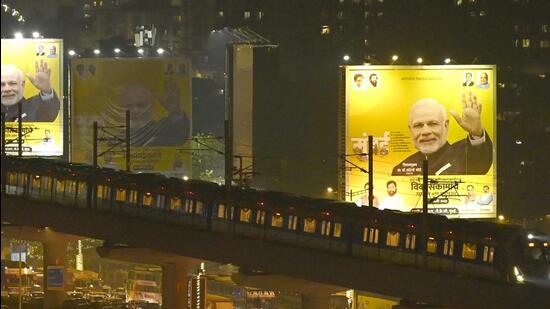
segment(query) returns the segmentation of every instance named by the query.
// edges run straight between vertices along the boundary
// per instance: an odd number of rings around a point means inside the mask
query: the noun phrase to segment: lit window
[[[387,234],[386,242],[386,246],[397,247],[399,244],[399,232],[393,231],[388,231]]]
[[[217,218],[224,218],[225,216],[225,207],[226,209],[225,205],[221,204],[219,204],[218,207]]]
[[[416,235],[414,234],[408,234],[406,235],[405,244],[405,248],[407,249],[414,250],[415,248]]]
[[[328,25],[325,25],[321,26],[321,33],[322,35],[329,34],[330,34],[330,27]]]
[[[462,258],[467,259],[474,260],[476,257],[476,244],[474,243],[464,243],[463,245],[462,254]]]
[[[174,20],[179,23],[181,23],[183,21],[183,17],[182,15],[178,15],[174,17]]]
[[[454,240],[445,240],[444,244],[443,253],[444,255],[453,256],[454,248]]]
[[[265,222],[265,211],[261,210],[258,210],[256,214],[256,224],[258,224],[263,225]]]
[[[203,205],[204,205],[202,201],[198,201],[198,199],[195,204],[195,209],[194,213],[197,214],[202,214],[203,212]]]
[[[322,220],[321,225],[321,234],[326,236],[330,235],[330,232],[331,222],[329,221]]]
[[[218,17],[224,17],[224,12],[222,11],[218,11]]]
[[[367,34],[369,33],[370,27],[367,25],[365,25],[364,28],[364,33]]]
[[[192,213],[193,211],[193,201],[190,199],[185,199],[184,202],[184,212],[188,213]]]
[[[153,201],[153,197],[152,194],[145,194],[144,193],[143,198],[142,204],[146,206],[151,206]]]
[[[539,45],[541,49],[542,48],[550,48],[550,40],[546,39],[542,39],[544,40],[541,40]]]
[[[382,12],[378,12],[377,15],[379,17],[381,17],[385,14]]]
[[[378,242],[379,234],[379,230],[376,228],[371,228],[365,227],[363,233],[363,241],[366,242],[377,244]]]
[[[546,24],[542,24],[544,25],[541,25],[541,31],[542,33],[546,33],[550,32],[550,25]]]
[[[315,233],[316,222],[314,218],[305,218],[304,221],[304,226],[303,231],[309,233]]]
[[[251,12],[249,11],[244,11],[244,19],[250,19],[251,15]]]
[[[427,242],[427,246],[426,248],[427,252],[432,253],[436,253],[437,251],[437,240],[433,237],[428,237]]]
[[[264,16],[264,12],[260,11],[259,12],[258,10],[257,15],[258,20],[261,20]]]
[[[240,212],[240,221],[243,222],[248,222],[250,221],[251,211],[250,209],[246,208],[242,208]]]
[[[480,18],[481,17],[486,16],[486,12],[483,10],[482,9],[479,13]]]
[[[346,0],[339,0],[339,3],[343,4],[345,1]]]
[[[527,48],[530,47],[530,39],[522,39],[522,46],[523,48]]]
[[[119,188],[116,193],[116,201],[122,202],[126,200],[126,190],[123,188]]]
[[[369,45],[369,40],[368,39],[364,39],[364,45],[367,46]]]
[[[277,214],[272,215],[271,220],[271,226],[275,227],[279,227],[279,228],[283,226],[283,216],[281,214],[277,213]]]
[[[333,236],[337,238],[341,237],[341,223],[335,223],[334,226]]]
[[[172,197],[170,200],[170,209],[173,210],[178,210],[181,206],[181,199],[180,199],[176,197]]]
[[[370,12],[368,11],[364,11],[364,19],[366,19],[370,16]]]
[[[342,19],[343,17],[343,11],[338,11],[337,16],[338,19]]]
[[[291,230],[296,230],[297,228],[298,217],[294,215],[289,215],[288,225],[288,229]]]
[[[483,259],[483,261],[488,263],[492,263],[494,258],[494,247],[486,246],[484,246]]]
[[[463,1],[461,0],[456,0],[455,3],[456,6],[461,6],[463,3]]]

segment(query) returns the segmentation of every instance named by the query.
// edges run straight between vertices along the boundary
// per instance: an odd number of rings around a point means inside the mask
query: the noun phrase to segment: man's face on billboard
[[[389,196],[391,196],[395,195],[397,191],[396,186],[394,183],[390,183],[388,184],[387,185],[387,192]]]
[[[6,71],[2,71],[1,76],[1,104],[6,105],[13,105],[22,99],[23,95],[24,85],[24,79],[22,82],[20,74],[14,70],[8,70]]]
[[[472,75],[471,73],[467,73],[466,76],[466,80],[467,82],[471,82],[472,80]]]
[[[152,93],[147,89],[139,85],[133,85],[125,88],[120,95],[119,99],[120,105],[123,110],[130,110],[130,116],[131,126],[136,129],[140,128],[149,122],[152,118],[154,99]]]
[[[487,73],[481,73],[480,78],[480,84],[487,84],[488,82],[488,77]]]
[[[409,128],[414,145],[421,153],[428,154],[434,153],[442,147],[446,143],[448,128],[448,121],[441,106],[437,103],[430,101],[431,102],[418,103],[412,108],[409,118]]]

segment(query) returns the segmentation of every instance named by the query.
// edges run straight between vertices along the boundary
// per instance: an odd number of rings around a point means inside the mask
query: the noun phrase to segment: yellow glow
[[[502,215],[499,215],[498,218],[501,222],[502,221],[506,218]]]
[[[331,187],[327,187],[327,191],[328,193],[332,193],[333,192],[333,188]]]
[[[535,243],[531,242],[527,245],[530,247],[535,247]]]
[[[392,57],[392,61],[397,61],[399,59],[398,55],[393,55]]]

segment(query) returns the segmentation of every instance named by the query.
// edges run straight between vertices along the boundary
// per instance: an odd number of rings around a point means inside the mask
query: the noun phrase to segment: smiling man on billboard
[[[410,110],[408,127],[414,146],[418,151],[404,160],[393,168],[392,175],[396,176],[411,175],[417,175],[422,173],[422,163],[425,158],[429,161],[428,171],[429,175],[482,175],[487,173],[492,164],[492,141],[483,127],[481,121],[482,103],[478,102],[475,94],[462,95],[462,116],[455,111],[450,112],[460,127],[468,133],[465,138],[451,145],[447,140],[449,125],[446,108],[435,99],[425,98],[416,101]]]

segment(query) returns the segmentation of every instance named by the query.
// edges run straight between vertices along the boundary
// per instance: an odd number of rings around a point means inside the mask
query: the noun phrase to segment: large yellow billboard
[[[346,166],[346,199],[362,206],[368,204],[368,149],[368,136],[373,135],[373,206],[383,209],[392,209],[404,211],[422,211],[422,172],[424,159],[428,160],[430,212],[446,215],[452,218],[491,218],[496,216],[496,126],[495,122],[496,104],[496,67],[488,65],[469,65],[465,66],[349,66],[345,68],[346,134],[344,161]]]
[[[1,39],[1,111],[6,117],[6,154],[16,156],[19,152],[19,118],[22,122],[22,156],[62,156],[63,152],[63,86],[62,65],[63,45],[61,39]],[[21,116],[19,112],[19,106],[21,106]]]
[[[191,97],[190,61],[185,58],[151,58],[145,59],[92,58],[88,59],[76,59],[71,62],[71,98],[72,122],[71,161],[91,163],[93,159],[93,123],[98,122],[98,165],[126,170],[125,135],[126,111],[130,111],[130,169],[134,172],[159,172],[168,176],[179,177],[190,175]]]

